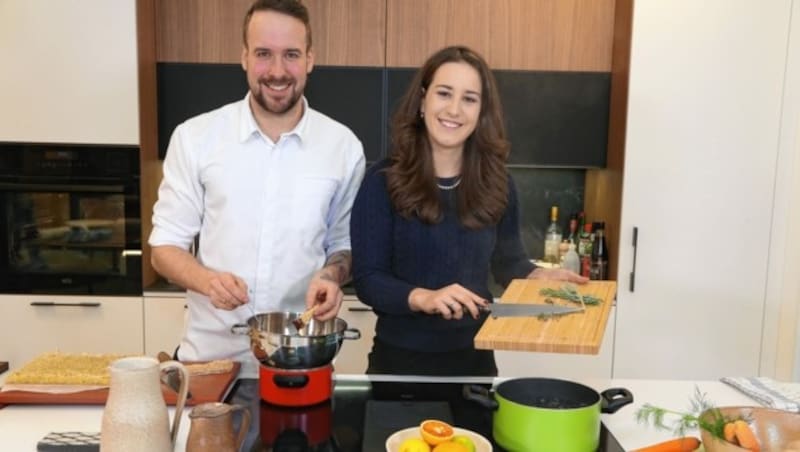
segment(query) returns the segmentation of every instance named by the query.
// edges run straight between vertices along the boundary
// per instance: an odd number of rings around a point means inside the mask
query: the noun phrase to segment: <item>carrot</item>
[[[740,446],[753,452],[760,452],[760,446],[754,433],[746,422],[742,420],[738,420],[734,422],[736,439],[738,440]]]
[[[697,450],[701,443],[699,439],[695,437],[681,437],[652,445],[632,451],[630,452],[689,452]]]
[[[730,443],[737,444],[735,432],[735,422],[729,422],[724,425],[724,440]]]

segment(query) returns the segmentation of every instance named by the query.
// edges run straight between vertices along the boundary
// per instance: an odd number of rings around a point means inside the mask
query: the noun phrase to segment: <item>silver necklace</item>
[[[459,178],[457,178],[455,182],[450,185],[444,185],[437,183],[437,187],[442,190],[451,190],[455,188],[460,184],[461,180],[460,176]]]

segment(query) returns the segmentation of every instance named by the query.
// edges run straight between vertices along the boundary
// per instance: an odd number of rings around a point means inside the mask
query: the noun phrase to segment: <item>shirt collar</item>
[[[240,141],[245,142],[254,134],[262,134],[255,119],[250,106],[250,100],[251,94],[249,91],[241,105],[240,115],[239,136]],[[297,136],[301,143],[305,140],[307,132],[309,120],[309,105],[304,95],[301,99],[303,103],[303,113],[297,125],[290,131],[282,135],[292,135]]]

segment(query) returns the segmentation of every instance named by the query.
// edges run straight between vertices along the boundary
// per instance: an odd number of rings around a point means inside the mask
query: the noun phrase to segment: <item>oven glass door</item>
[[[138,201],[132,204],[127,200],[139,194],[128,195],[122,185],[81,185],[3,184],[0,195],[5,226],[0,247],[6,247],[2,264],[1,291],[10,292],[69,294],[110,294],[141,293],[140,227],[129,219],[133,217],[138,218]]]

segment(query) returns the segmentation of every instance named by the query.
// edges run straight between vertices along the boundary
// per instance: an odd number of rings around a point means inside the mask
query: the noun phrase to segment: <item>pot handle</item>
[[[622,407],[633,402],[633,396],[631,392],[624,388],[610,388],[601,393],[602,400],[601,403],[601,412],[609,414],[615,412]]]
[[[463,397],[466,399],[477,403],[485,408],[492,410],[497,410],[499,405],[497,401],[492,397],[488,388],[478,385],[471,385],[465,384],[463,387]]]
[[[354,340],[360,339],[361,335],[360,330],[359,330],[355,328],[348,328],[343,331],[343,336],[342,334],[343,339]],[[348,335],[348,333],[352,334],[353,335]]]
[[[242,324],[235,324],[230,328],[230,332],[233,334],[245,335],[249,335],[250,328],[248,325]]]

